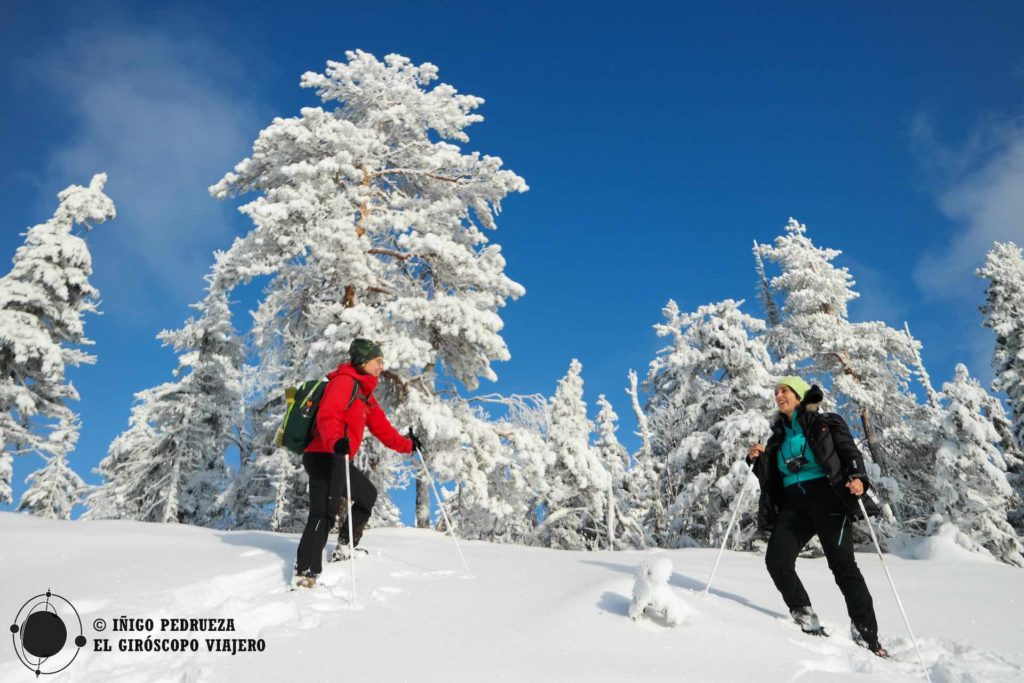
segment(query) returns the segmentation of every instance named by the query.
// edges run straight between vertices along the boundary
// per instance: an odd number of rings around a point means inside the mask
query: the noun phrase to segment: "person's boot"
[[[295,575],[294,586],[297,588],[314,588],[317,580],[317,575],[308,570]]]
[[[345,521],[340,528],[338,542],[334,550],[328,558],[328,562],[333,562],[349,560],[352,556],[347,537],[347,521]],[[353,544],[356,555],[368,555],[368,552],[358,547],[365,525],[353,527],[353,533],[355,541]]]
[[[867,649],[877,656],[884,658],[889,656],[888,652],[879,643],[876,630],[868,626],[861,626],[851,621],[851,636],[855,643]]]
[[[802,607],[791,609],[790,613],[795,622],[799,625],[804,633],[811,635],[827,637],[828,635],[822,627],[814,610],[809,606]]]
[[[346,561],[352,558],[351,550],[347,541],[339,541],[328,560],[330,562]],[[356,557],[366,557],[369,553],[364,549],[357,546],[354,549]]]
[[[342,542],[339,538],[338,543],[328,559],[329,562],[345,561],[351,559],[350,548],[347,541]]]

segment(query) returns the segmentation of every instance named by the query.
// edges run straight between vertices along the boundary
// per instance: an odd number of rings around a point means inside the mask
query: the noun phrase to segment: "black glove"
[[[340,455],[348,455],[350,452],[350,445],[348,437],[342,437],[337,440],[334,445],[333,450],[334,453]]]
[[[411,427],[408,431],[408,438],[412,441],[414,450],[422,452],[422,442],[415,434]]]

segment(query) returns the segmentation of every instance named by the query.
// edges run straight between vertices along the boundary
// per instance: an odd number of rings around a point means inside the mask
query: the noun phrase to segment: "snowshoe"
[[[307,571],[297,575],[293,578],[292,585],[292,589],[303,588],[311,589],[315,587],[317,579],[317,576],[311,572]]]
[[[867,649],[880,658],[889,658],[890,656],[886,649],[880,645],[876,635],[868,628],[861,629],[855,624],[851,622],[851,637],[856,644]]]
[[[346,561],[352,558],[349,545],[339,543],[335,548],[328,559],[328,562]],[[356,546],[354,549],[356,559],[370,555],[367,550]]]
[[[829,637],[824,628],[820,623],[816,614],[810,606],[795,608],[790,610],[791,616],[805,634],[824,637]]]

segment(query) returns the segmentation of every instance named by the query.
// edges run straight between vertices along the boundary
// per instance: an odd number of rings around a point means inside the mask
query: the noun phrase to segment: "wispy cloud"
[[[861,296],[850,304],[850,317],[856,321],[881,321],[899,329],[907,318],[910,307],[908,300],[892,283],[891,275],[882,269],[874,267],[850,257],[845,252],[837,261],[836,265],[848,267],[856,282],[854,288]]]
[[[246,155],[262,121],[257,105],[244,94],[242,68],[227,52],[193,35],[184,40],[156,30],[120,31],[70,36],[64,44],[20,63],[20,77],[38,82],[52,91],[55,105],[65,107],[72,122],[67,144],[52,152],[44,179],[46,204],[51,205],[55,191],[73,182],[86,183],[94,172],[105,171],[110,175],[107,190],[118,206],[118,221],[95,230],[89,238],[95,266],[94,283],[101,289],[106,314],[148,324],[161,319],[148,313],[196,300],[204,286],[202,276],[212,262],[211,251],[228,246],[236,221],[234,208],[211,198],[205,189]]]
[[[1011,240],[1024,245],[1024,119],[990,115],[977,124],[956,145],[940,142],[930,117],[921,114],[915,121],[911,130],[914,149],[934,189],[937,206],[957,227],[946,243],[921,255],[914,267],[915,280],[926,300],[943,308],[946,322],[941,331],[948,345],[944,366],[932,370],[937,386],[951,374],[953,360],[966,362],[971,372],[987,385],[992,379],[991,359],[994,341],[991,331],[982,326],[978,307],[984,300],[984,282],[974,274],[995,241]]]
[[[938,141],[930,120],[922,115],[917,119],[912,130],[915,147],[926,169],[935,175],[938,205],[942,213],[961,227],[942,248],[925,253],[915,265],[915,279],[926,295],[980,302],[979,295],[982,285],[975,276],[975,269],[983,263],[985,255],[995,241],[1013,240],[1024,245],[1024,124],[1021,119],[990,119],[978,125],[960,145],[945,145]]]

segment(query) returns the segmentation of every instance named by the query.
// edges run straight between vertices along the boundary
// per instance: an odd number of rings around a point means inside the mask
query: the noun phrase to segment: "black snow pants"
[[[296,566],[297,575],[308,571],[318,576],[322,570],[322,557],[324,549],[346,493],[345,456],[331,453],[304,453],[302,463],[309,477],[310,506],[308,519],[298,546]],[[377,489],[363,472],[350,463],[350,474],[353,503],[352,510],[353,540],[357,543],[370,516],[378,494]],[[341,535],[347,544],[348,527],[346,522],[342,527]]]
[[[877,624],[871,596],[854,558],[851,525],[852,520],[825,477],[786,487],[784,502],[768,543],[765,560],[769,573],[789,609],[810,606],[811,602],[795,570],[796,558],[808,541],[817,533],[836,583],[844,596],[849,617],[868,642],[873,642],[877,636]]]

